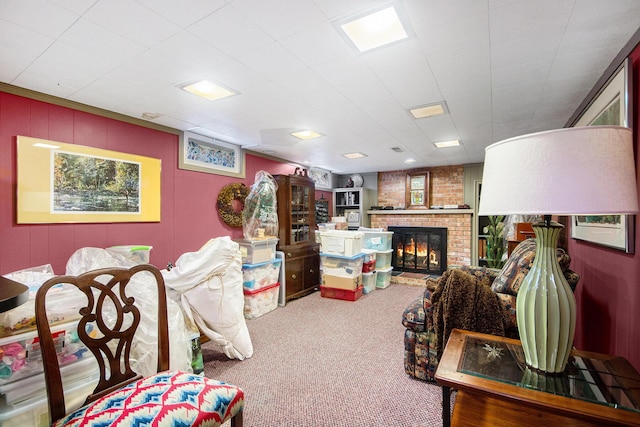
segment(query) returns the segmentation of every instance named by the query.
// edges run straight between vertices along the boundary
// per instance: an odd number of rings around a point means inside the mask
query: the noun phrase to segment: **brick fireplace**
[[[406,176],[411,170],[378,173],[378,206],[393,206],[395,210],[368,211],[371,222],[371,227],[387,229],[394,226],[411,227],[434,227],[447,229],[446,260],[446,265],[471,265],[471,242],[473,209],[421,209],[406,210],[402,209],[405,205],[405,194]],[[430,167],[430,200],[429,205],[437,205],[462,204],[464,200],[464,166]]]
[[[393,231],[392,248],[392,264],[394,271],[433,274],[441,275],[447,268],[447,229],[439,227],[403,227],[389,226],[388,231]]]

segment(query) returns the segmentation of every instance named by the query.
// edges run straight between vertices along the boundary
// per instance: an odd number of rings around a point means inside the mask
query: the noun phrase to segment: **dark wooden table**
[[[4,277],[0,275],[0,312],[4,312],[14,308],[28,301],[29,294],[29,288],[22,284]]]
[[[451,334],[438,366],[435,377],[447,396],[450,389],[456,389],[457,393],[451,423],[456,426],[503,426],[524,425],[565,426],[640,425],[640,375],[623,357],[574,350],[564,373],[560,375],[548,375],[529,369],[525,363],[520,341],[511,339],[455,329]],[[443,417],[448,414],[448,402],[443,401]]]

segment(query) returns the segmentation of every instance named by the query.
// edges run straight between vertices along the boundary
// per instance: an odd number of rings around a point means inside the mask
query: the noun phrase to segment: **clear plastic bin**
[[[385,270],[391,267],[391,263],[392,259],[393,249],[378,251],[376,259],[375,268],[377,270]]]
[[[321,253],[350,257],[361,253],[364,233],[358,231],[340,230],[332,230],[328,231],[320,232]]]
[[[244,289],[244,315],[246,319],[253,319],[275,310],[278,306],[278,302],[280,283],[275,283],[275,284],[256,290],[250,290]]]
[[[116,252],[124,256],[128,259],[139,264],[148,264],[150,261],[150,252],[153,247],[146,245],[121,245],[117,246],[113,246],[106,249]]]
[[[363,293],[366,294],[373,292],[376,288],[377,278],[377,271],[367,273],[363,273],[362,276]]]
[[[363,248],[369,249],[373,249],[378,251],[382,251],[392,249],[392,242],[393,232],[385,231],[363,231],[364,235],[363,244]]]
[[[322,274],[344,277],[354,277],[362,273],[364,254],[361,253],[350,257],[340,256],[321,253],[320,257]]]
[[[393,268],[389,268],[386,270],[377,270],[376,287],[377,288],[383,289],[388,287],[389,286]]]
[[[243,288],[250,290],[257,290],[276,283],[279,281],[280,271],[282,260],[280,259],[275,259],[263,263],[253,264],[243,264],[242,268],[243,276]]]
[[[5,384],[43,372],[42,357],[36,330],[25,333],[11,336],[0,339],[0,350],[3,355],[0,365],[0,384]],[[60,366],[73,363],[87,356],[92,356],[77,335],[77,322],[71,322],[51,326]]]
[[[258,240],[238,239],[234,239],[240,246],[240,250],[242,258],[242,262],[245,264],[255,264],[270,261],[275,259],[276,246],[279,239],[275,238],[271,238],[269,239]]]

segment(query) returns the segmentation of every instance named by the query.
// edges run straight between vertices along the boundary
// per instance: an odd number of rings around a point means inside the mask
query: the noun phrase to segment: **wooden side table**
[[[451,334],[438,366],[435,376],[437,382],[447,391],[452,388],[458,390],[451,423],[456,426],[478,426],[482,425],[501,426],[525,425],[564,426],[640,425],[640,374],[622,357],[574,350],[564,373],[560,375],[547,375],[527,368],[521,346],[517,340],[455,329]]]

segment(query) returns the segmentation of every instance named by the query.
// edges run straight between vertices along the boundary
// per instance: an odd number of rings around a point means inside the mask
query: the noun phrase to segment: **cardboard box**
[[[362,273],[356,274],[358,275],[348,277],[344,276],[336,276],[328,274],[322,273],[322,284],[326,287],[337,289],[352,290],[356,290],[362,283]]]

